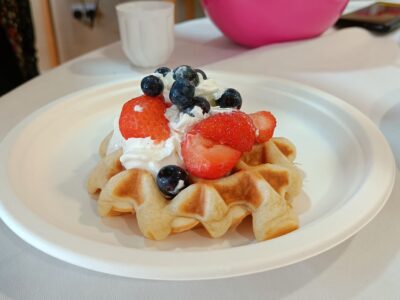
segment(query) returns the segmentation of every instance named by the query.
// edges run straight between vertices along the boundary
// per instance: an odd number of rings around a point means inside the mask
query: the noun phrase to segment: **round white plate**
[[[243,111],[272,110],[279,121],[275,136],[285,136],[294,142],[298,150],[297,162],[306,175],[303,192],[293,203],[300,217],[301,229],[275,239],[258,243],[254,241],[249,222],[245,222],[236,230],[219,239],[209,238],[203,228],[172,236],[163,241],[150,241],[141,236],[134,216],[103,218],[97,217],[95,200],[91,199],[84,188],[87,176],[99,159],[97,152],[100,141],[112,129],[113,119],[124,102],[140,93],[139,82],[127,81],[100,86],[59,99],[33,113],[10,132],[0,145],[0,214],[5,223],[24,240],[46,253],[73,264],[94,270],[129,277],[174,280],[205,279],[235,276],[263,271],[295,263],[327,250],[348,238],[369,222],[381,209],[391,192],[395,174],[395,165],[392,153],[385,139],[372,122],[355,109],[337,98],[318,90],[294,83],[271,78],[215,73],[212,77],[220,81],[223,86],[236,88],[241,92],[244,100]]]

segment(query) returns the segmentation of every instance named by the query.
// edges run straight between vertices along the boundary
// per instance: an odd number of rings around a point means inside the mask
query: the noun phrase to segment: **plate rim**
[[[12,204],[18,204],[18,199],[7,185],[7,181],[0,181],[0,197],[9,200],[0,199],[0,216],[9,228],[24,240],[40,250],[52,256],[75,265],[100,272],[127,277],[151,279],[174,280],[191,280],[224,278],[256,273],[278,268],[304,260],[326,251],[339,244],[359,231],[375,217],[385,204],[390,195],[394,185],[396,170],[395,160],[390,147],[383,135],[373,122],[356,108],[335,96],[310,86],[281,78],[258,75],[244,75],[235,73],[219,72],[208,72],[219,78],[234,79],[243,77],[247,79],[274,82],[319,96],[321,101],[328,101],[356,120],[364,131],[367,126],[371,131],[365,136],[372,138],[370,134],[381,141],[381,151],[385,152],[385,161],[386,171],[390,179],[387,183],[386,188],[380,197],[358,221],[351,226],[314,243],[303,246],[301,250],[304,254],[299,256],[298,251],[286,251],[285,258],[272,265],[261,261],[257,255],[251,261],[247,260],[234,266],[230,265],[197,265],[195,270],[191,264],[194,255],[199,256],[203,259],[208,259],[202,251],[196,251],[178,252],[186,267],[173,268],[172,275],[168,268],[172,267],[164,261],[177,252],[149,251],[138,249],[129,249],[130,253],[137,252],[141,255],[157,253],[159,257],[156,264],[141,264],[141,261],[126,261],[122,258],[119,262],[113,261],[106,261],[102,258],[94,258],[86,248],[86,253],[77,253],[70,249],[61,246],[64,238],[81,239],[83,243],[99,244],[110,250],[117,248],[119,251],[124,248],[86,240],[54,227],[51,233],[52,242],[45,238],[50,232],[41,233],[44,237],[27,227],[26,221],[22,222],[16,218],[15,211],[10,211],[10,199],[17,200]],[[128,78],[94,86],[66,95],[39,108],[27,116],[12,129],[7,134],[0,142],[0,161],[7,161],[4,156],[9,148],[26,126],[42,113],[52,107],[75,98],[101,91],[113,90],[121,86],[130,85],[137,81],[140,77]],[[231,252],[243,251],[244,247],[261,254],[266,246],[265,242],[231,248],[213,250],[213,254],[223,262],[225,255]],[[39,226],[49,225],[31,212],[24,212],[29,220]],[[0,168],[0,178],[6,177],[6,168]],[[289,239],[290,245],[290,233],[279,238],[281,242]],[[273,244],[273,240],[269,240],[268,244]]]

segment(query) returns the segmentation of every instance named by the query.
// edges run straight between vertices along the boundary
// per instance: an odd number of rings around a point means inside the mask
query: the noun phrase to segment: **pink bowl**
[[[319,35],[335,23],[346,6],[349,0],[202,0],[203,6],[209,16],[220,30],[228,37],[238,44],[250,47],[256,47],[267,44],[273,43],[314,37]]]

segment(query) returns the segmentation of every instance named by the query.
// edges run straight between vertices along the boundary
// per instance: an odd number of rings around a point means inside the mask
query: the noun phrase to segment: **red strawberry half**
[[[239,111],[235,111],[228,113],[220,113],[212,116],[196,124],[192,130],[199,133],[204,137],[222,145],[226,145],[242,152],[250,151],[255,141],[255,128],[252,119],[244,113]]]
[[[161,141],[166,139],[170,136],[170,131],[167,120],[164,114],[168,105],[164,100],[162,96],[158,97],[151,97],[144,95],[133,99],[125,103],[120,114],[119,127],[122,135],[125,139],[132,138],[142,138],[149,137],[156,141]]]
[[[271,138],[272,138],[276,125],[276,120],[272,113],[265,111],[260,111],[249,115],[253,121],[254,124],[258,131],[258,134],[256,138],[256,142],[258,143],[262,143],[266,142]]]
[[[241,152],[230,147],[229,146],[221,145],[209,139],[205,138],[200,134],[192,130],[186,136],[181,146],[182,154],[186,170],[192,175],[202,178],[209,179],[215,179],[227,175],[232,169],[241,157]]]

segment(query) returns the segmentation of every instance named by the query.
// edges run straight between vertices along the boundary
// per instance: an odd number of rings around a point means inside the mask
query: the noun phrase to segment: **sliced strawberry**
[[[220,144],[229,146],[242,152],[250,151],[255,141],[255,128],[252,119],[244,113],[239,111],[234,111],[229,113],[219,113],[201,121],[194,126],[193,130],[199,133],[204,137],[212,140]]]
[[[241,152],[230,147],[229,146],[221,145],[209,139],[203,137],[198,133],[191,131],[186,136],[181,146],[183,160],[187,171],[194,176],[206,179],[216,179],[228,174],[239,160],[241,156]]]
[[[254,124],[257,129],[258,133],[256,140],[257,143],[262,143],[266,142],[271,138],[272,138],[276,125],[276,120],[274,116],[273,116],[271,112],[264,111],[260,111],[249,115],[253,121]]]
[[[167,120],[164,114],[168,105],[162,96],[156,97],[151,97],[144,95],[133,99],[125,103],[120,114],[119,127],[122,135],[125,139],[132,138],[142,138],[149,137],[156,141],[161,141],[166,139],[170,136],[170,131]]]

